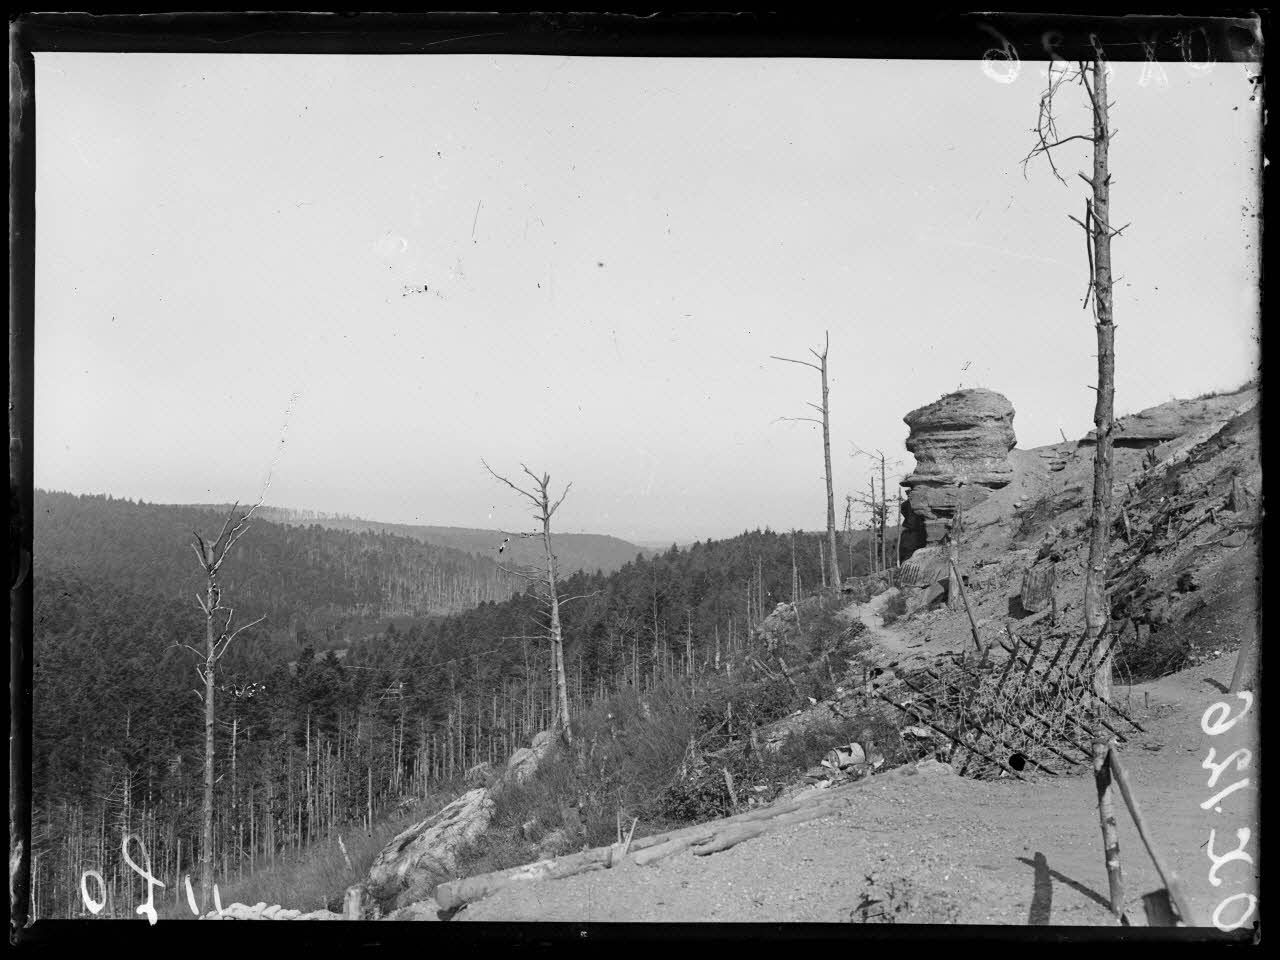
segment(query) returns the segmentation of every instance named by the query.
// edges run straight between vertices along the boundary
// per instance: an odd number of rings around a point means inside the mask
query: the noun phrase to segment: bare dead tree
[[[849,568],[851,575],[853,568],[853,542],[852,519],[852,511],[853,499],[852,495],[846,495],[846,507],[844,519],[844,532],[846,545],[849,555]]]
[[[810,353],[820,362],[816,363],[771,355],[772,359],[804,365],[819,371],[821,379],[822,400],[820,405],[807,402],[810,407],[821,414],[821,420],[809,417],[785,417],[779,419],[821,423],[823,434],[824,460],[827,503],[827,553],[829,557],[831,584],[838,589],[841,582],[840,578],[830,447],[828,370],[827,361],[829,346],[829,332],[824,337],[824,349],[820,354],[810,347]]]
[[[797,565],[795,536],[797,532],[793,529],[791,533],[791,565],[792,569],[791,574],[791,599],[793,606],[798,604],[799,600],[800,586],[800,582]]]
[[[871,533],[869,546],[870,572],[876,572],[877,552],[880,570],[888,569],[887,528],[888,511],[887,498],[887,465],[891,462],[897,469],[901,461],[888,461],[884,451],[877,449],[873,454],[854,445],[852,457],[865,456],[872,460],[873,469],[869,484],[870,495],[866,497],[851,497],[846,499],[866,506],[870,512]],[[901,516],[900,512],[897,520],[899,547],[895,555],[895,566],[900,556]],[[876,494],[874,465],[879,462],[880,492]]]
[[[901,487],[896,492],[896,531],[895,566],[901,563],[901,544],[904,521],[902,508],[903,500],[901,492]]]
[[[214,769],[215,677],[218,664],[236,637],[245,630],[263,622],[265,617],[233,629],[234,608],[225,604],[220,579],[223,565],[231,549],[248,530],[252,516],[260,504],[261,500],[251,508],[240,514],[238,502],[232,506],[217,538],[211,543],[194,530],[192,546],[205,577],[204,597],[196,597],[205,617],[205,648],[203,652],[188,644],[182,644],[204,662],[195,670],[203,683],[203,700],[205,711],[205,743],[202,844],[200,864],[202,910],[208,909],[213,883]]]
[[[1093,38],[1094,58],[1055,72],[1053,61],[1049,66],[1047,87],[1040,101],[1035,133],[1037,143],[1023,160],[1024,169],[1034,158],[1044,156],[1057,180],[1066,185],[1054,161],[1054,150],[1072,141],[1090,142],[1093,148],[1092,177],[1077,173],[1089,187],[1092,195],[1085,200],[1084,220],[1068,215],[1085,233],[1089,280],[1081,309],[1092,304],[1097,337],[1098,380],[1094,416],[1096,442],[1089,557],[1086,572],[1084,595],[1085,639],[1093,653],[1094,691],[1100,698],[1110,701],[1113,645],[1100,642],[1110,614],[1105,588],[1112,512],[1114,393],[1115,368],[1111,240],[1128,227],[1112,228],[1110,218],[1109,144],[1118,131],[1110,129],[1106,64],[1099,43]],[[1092,133],[1060,136],[1054,113],[1063,84],[1077,84],[1086,91],[1092,117]]]
[[[503,570],[543,587],[542,598],[549,611],[548,635],[552,657],[553,701],[553,729],[568,742],[572,742],[569,715],[560,614],[561,599],[557,590],[557,564],[552,542],[551,519],[567,495],[573,483],[568,483],[559,498],[552,503],[549,491],[551,476],[545,472],[540,478],[522,463],[521,468],[533,482],[533,490],[523,489],[494,471],[483,459],[483,465],[490,475],[528,500],[535,508],[534,519],[540,524],[541,530],[517,534],[523,538],[541,537],[545,558],[545,575],[540,572],[536,575],[518,570]]]

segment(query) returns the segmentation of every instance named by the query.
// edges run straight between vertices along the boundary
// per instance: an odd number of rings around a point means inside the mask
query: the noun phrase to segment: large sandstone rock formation
[[[461,847],[474,841],[484,833],[493,815],[494,803],[486,789],[478,788],[469,791],[431,817],[403,831],[378,856],[371,868],[365,887],[373,900],[398,908],[426,898],[440,881],[451,877],[456,864],[456,856]]]
[[[450,879],[457,865],[458,851],[480,838],[488,828],[495,810],[494,791],[528,782],[561,742],[556,733],[544,730],[533,737],[530,747],[514,751],[501,773],[488,763],[479,764],[466,771],[465,782],[471,789],[432,816],[400,833],[376,858],[366,878],[347,889],[344,913],[347,919],[433,919],[436,908],[429,899],[439,881]]]
[[[942,540],[959,508],[967,509],[985,500],[991,490],[1008,485],[1014,474],[1007,455],[1017,442],[1012,426],[1014,408],[1005,396],[987,389],[975,388],[952,393],[903,417],[911,432],[905,446],[916,457],[917,469],[902,482],[909,492],[904,504],[903,555]]]

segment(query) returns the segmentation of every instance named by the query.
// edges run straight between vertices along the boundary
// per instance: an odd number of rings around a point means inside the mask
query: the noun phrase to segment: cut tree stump
[[[1056,582],[1056,565],[1051,563],[1029,567],[1024,573],[1020,594],[1020,601],[1023,609],[1029,613],[1035,613],[1046,609],[1052,603],[1053,593]]]

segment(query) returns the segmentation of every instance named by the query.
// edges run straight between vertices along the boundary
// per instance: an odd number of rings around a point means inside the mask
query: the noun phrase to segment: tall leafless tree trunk
[[[881,569],[888,569],[887,556],[887,537],[886,533],[887,511],[886,468],[885,456],[882,451],[877,451],[879,455],[881,472],[881,500],[880,523],[881,558]]]
[[[222,567],[232,546],[246,533],[257,504],[243,514],[238,514],[239,504],[234,504],[217,539],[209,544],[198,532],[194,532],[192,545],[205,576],[205,589],[203,599],[197,593],[197,600],[205,616],[205,648],[203,652],[189,645],[184,645],[203,660],[203,669],[198,665],[196,670],[204,685],[205,729],[205,744],[202,843],[200,862],[201,885],[200,896],[202,912],[208,908],[213,884],[214,855],[213,850],[214,836],[215,677],[217,665],[231,643],[242,631],[262,622],[266,617],[232,630],[234,609],[224,605],[219,579]]]
[[[520,535],[524,537],[541,537],[545,560],[545,575],[535,578],[513,571],[526,579],[536,579],[545,585],[549,617],[548,635],[551,649],[553,685],[553,729],[567,741],[572,742],[572,734],[570,726],[560,613],[561,599],[558,594],[556,560],[553,549],[550,520],[567,495],[573,483],[567,484],[559,499],[552,503],[549,496],[550,475],[544,473],[540,478],[521,463],[522,470],[533,480],[535,492],[523,489],[498,474],[482,461],[487,471],[494,477],[530,501],[535,507],[534,519],[539,522],[542,530]]]
[[[1111,244],[1108,149],[1109,141],[1106,65],[1098,55],[1093,62],[1094,88],[1092,92],[1094,153],[1093,172],[1093,205],[1086,231],[1092,228],[1092,245],[1094,252],[1093,294],[1097,309],[1098,383],[1094,420],[1097,436],[1092,504],[1092,521],[1084,603],[1089,642],[1094,645],[1095,690],[1104,701],[1111,698],[1112,662],[1109,648],[1105,659],[1099,660],[1104,644],[1100,638],[1110,618],[1109,603],[1105,592],[1112,509],[1113,466],[1114,374],[1115,370]]]
[[[1084,219],[1069,217],[1084,230],[1090,277],[1084,305],[1093,304],[1096,323],[1098,376],[1094,414],[1096,437],[1092,513],[1084,593],[1085,639],[1091,651],[1095,693],[1105,700],[1110,700],[1112,675],[1111,645],[1102,640],[1110,618],[1106,582],[1112,508],[1114,397],[1115,370],[1111,239],[1128,227],[1112,228],[1110,218],[1109,142],[1116,133],[1110,129],[1106,63],[1096,42],[1091,64],[1080,63],[1074,72],[1063,70],[1056,78],[1050,64],[1048,88],[1041,99],[1036,130],[1038,141],[1023,163],[1044,154],[1057,178],[1065,184],[1054,163],[1052,150],[1072,140],[1090,141],[1093,148],[1092,177],[1079,173],[1093,193],[1086,201]],[[1055,96],[1064,80],[1078,81],[1087,93],[1092,114],[1092,133],[1058,137],[1053,114]]]
[[[852,509],[853,497],[850,495],[846,495],[846,509],[844,519],[844,531],[846,546],[849,555],[848,560],[850,573],[852,574],[853,568],[853,545],[852,522]]]
[[[792,562],[791,579],[791,600],[793,605],[797,604],[799,600],[800,585],[796,557],[796,547],[795,540],[796,532],[793,528],[791,535],[791,558]]]
[[[875,493],[874,476],[869,478],[869,503],[871,512],[868,524],[868,561],[869,573],[874,575],[877,571],[876,558],[877,520],[876,522],[878,507]]]
[[[896,510],[895,515],[896,529],[895,566],[899,565],[902,561],[901,552],[901,543],[904,521],[902,509],[902,502],[901,489],[896,490]]]
[[[818,364],[776,356],[770,358],[804,365],[819,371],[821,380],[822,400],[820,406],[812,403],[807,404],[822,415],[820,421],[813,418],[781,418],[792,420],[804,420],[821,424],[823,433],[824,462],[827,505],[827,551],[831,584],[837,589],[841,583],[840,579],[830,446],[828,371],[827,360],[829,345],[829,334],[825,334],[824,349],[820,354],[811,348],[810,352],[818,360]]]

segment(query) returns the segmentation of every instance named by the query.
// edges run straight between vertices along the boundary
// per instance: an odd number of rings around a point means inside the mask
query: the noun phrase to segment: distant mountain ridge
[[[504,544],[504,539],[509,535],[497,530],[443,526],[391,523],[367,520],[362,518],[264,506],[257,511],[264,520],[294,526],[318,525],[330,529],[359,533],[368,532],[389,534],[466,552],[512,567],[540,566],[544,563],[541,540],[514,537]],[[612,573],[641,555],[648,556],[656,551],[610,535],[571,533],[558,533],[553,530],[553,542],[560,572],[566,575],[579,571]]]
[[[225,590],[247,612],[268,616],[267,630],[283,629],[289,623],[340,624],[356,619],[434,616],[459,612],[486,601],[504,601],[525,586],[485,557],[419,539],[371,529],[333,530],[315,523],[307,525],[276,522],[260,510],[222,574]],[[43,585],[58,579],[99,589],[132,612],[123,623],[157,597],[195,609],[194,598],[203,581],[190,545],[193,529],[215,537],[226,519],[228,507],[150,504],[102,495],[79,495],[35,489],[34,568]]]

